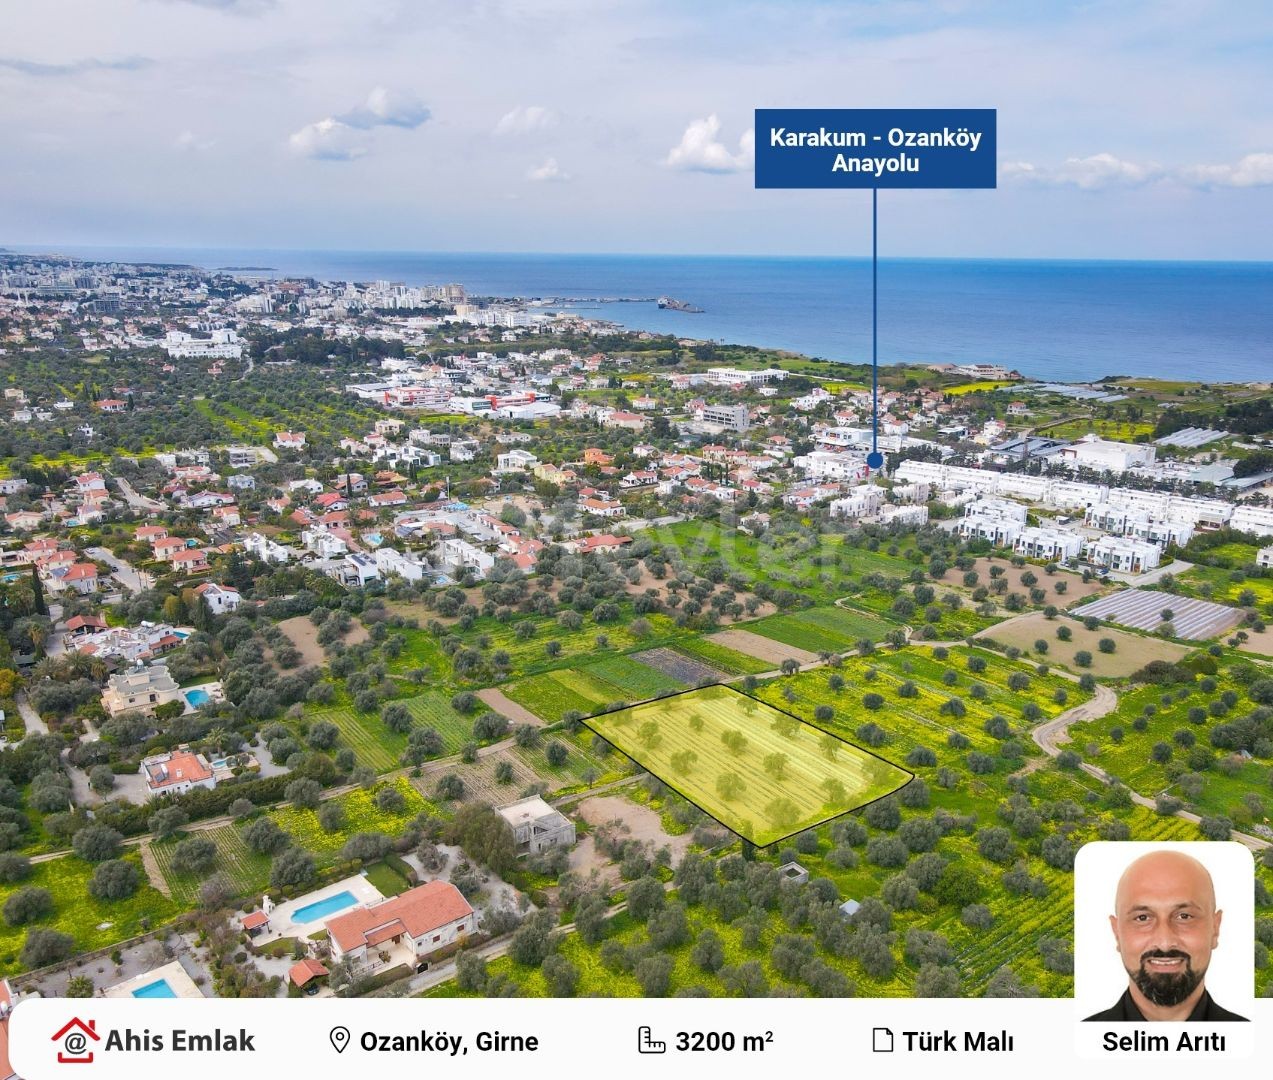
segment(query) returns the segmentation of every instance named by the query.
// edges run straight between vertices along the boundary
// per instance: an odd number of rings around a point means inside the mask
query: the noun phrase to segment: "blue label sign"
[[[996,188],[996,109],[757,109],[755,115],[755,187],[760,188]]]

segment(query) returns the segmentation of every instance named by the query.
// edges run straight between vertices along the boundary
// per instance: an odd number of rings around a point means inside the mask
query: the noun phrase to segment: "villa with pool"
[[[431,881],[386,899],[364,875],[352,876],[277,905],[265,896],[261,908],[241,917],[239,923],[258,948],[275,940],[293,938],[306,943],[311,952],[318,952],[325,936],[333,963],[348,959],[356,970],[368,971],[385,970],[399,966],[418,967],[434,954],[460,944],[477,930],[477,918],[473,908],[456,887],[445,881]]]

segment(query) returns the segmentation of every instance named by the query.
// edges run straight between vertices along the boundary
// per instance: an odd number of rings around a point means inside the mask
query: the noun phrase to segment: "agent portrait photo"
[[[1184,843],[1155,845],[1122,843],[1114,848],[1151,848],[1140,853],[1124,851],[1121,861],[1114,852],[1101,859],[1106,893],[1103,899],[1108,929],[1105,948],[1115,950],[1126,978],[1119,987],[1105,976],[1108,1007],[1085,1017],[1086,1021],[1121,1022],[1168,1021],[1222,1022],[1248,1019],[1222,1005],[1210,975],[1214,959],[1225,949],[1227,958],[1251,954],[1250,940],[1229,940],[1230,921],[1217,897],[1217,883],[1212,870],[1223,871],[1224,901],[1238,901],[1239,889],[1251,894],[1252,863],[1245,850],[1221,868],[1213,857],[1230,844]],[[1238,882],[1226,865],[1236,861]],[[1240,882],[1242,864],[1247,868],[1247,882]],[[1087,914],[1089,928],[1093,926],[1090,907]],[[1248,999],[1252,990],[1236,996]]]

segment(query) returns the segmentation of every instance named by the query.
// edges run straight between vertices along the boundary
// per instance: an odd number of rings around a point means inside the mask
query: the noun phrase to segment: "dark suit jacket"
[[[1130,990],[1125,990],[1117,1003],[1109,1009],[1087,1017],[1085,1021],[1124,1022],[1146,1022],[1145,1018],[1131,997]],[[1247,1023],[1247,1018],[1238,1015],[1222,1008],[1213,1000],[1206,990],[1188,1017],[1186,1021],[1215,1022],[1241,1021]]]

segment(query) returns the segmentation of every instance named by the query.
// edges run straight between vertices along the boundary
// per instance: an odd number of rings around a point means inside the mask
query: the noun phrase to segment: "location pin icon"
[[[342,1053],[348,1044],[351,1038],[349,1030],[343,1026],[337,1026],[332,1028],[329,1034],[329,1038],[333,1046],[338,1053]]]

